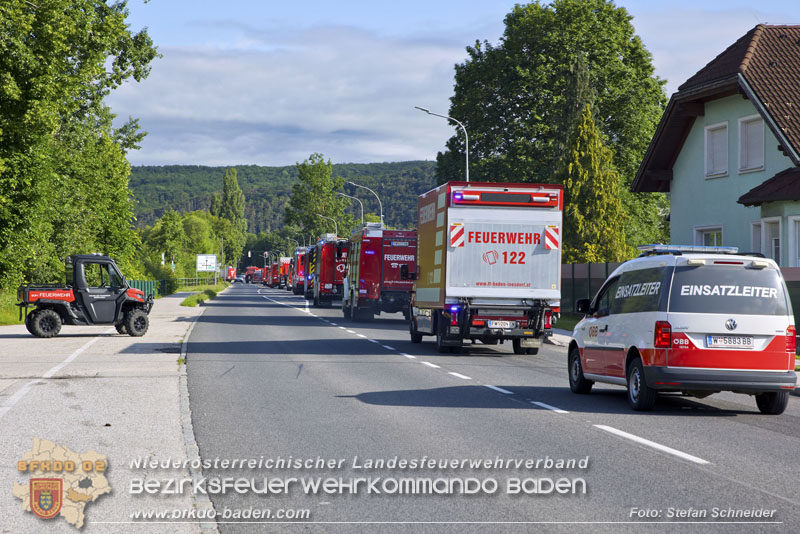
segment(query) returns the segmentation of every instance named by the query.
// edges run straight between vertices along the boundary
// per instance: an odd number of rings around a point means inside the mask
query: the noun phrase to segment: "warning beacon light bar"
[[[685,253],[727,254],[738,254],[738,247],[712,246],[678,245],[664,244],[650,244],[646,245],[640,245],[637,247],[642,256],[664,254],[672,254],[679,255]]]
[[[453,205],[476,206],[502,206],[525,207],[559,207],[560,190],[537,188],[515,188],[511,190],[507,188],[492,188],[480,189],[473,187],[461,189],[454,189],[451,197]]]

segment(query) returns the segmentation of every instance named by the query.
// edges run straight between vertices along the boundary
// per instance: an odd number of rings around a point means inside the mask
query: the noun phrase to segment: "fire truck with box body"
[[[237,277],[235,267],[228,266],[226,270],[226,278],[225,276],[226,281],[231,282]]]
[[[245,272],[245,279],[246,283],[253,283],[256,271],[260,270],[261,268],[252,265],[246,267]],[[262,272],[261,278],[263,278],[263,274]]]
[[[417,234],[412,230],[386,230],[378,223],[368,223],[363,227],[354,231],[350,240],[350,257],[347,264],[347,276],[342,306],[343,316],[357,321],[364,320],[371,320],[375,314],[403,312],[407,319],[413,281],[402,277],[401,268],[405,264],[412,272],[416,267],[416,256]]]
[[[330,307],[333,301],[342,298],[343,292],[343,281],[345,276],[348,246],[347,241],[338,239],[335,234],[324,234],[315,246],[316,270],[313,280],[313,305]]]
[[[313,281],[316,275],[317,259],[317,249],[315,244],[310,246],[306,247],[306,252],[303,258],[305,275],[303,279],[302,293],[307,301],[313,299]]]
[[[561,185],[469,182],[448,182],[420,196],[418,200],[418,253],[416,273],[404,266],[403,272],[415,280],[411,309],[410,332],[412,342],[419,343],[424,335],[435,335],[437,351],[458,350],[465,339],[491,344],[511,339],[516,354],[536,354],[545,337],[552,335],[551,325],[555,314],[560,313],[561,236],[563,201],[563,191]]]
[[[280,257],[279,262],[280,262],[279,277],[279,281],[278,288],[285,288],[288,282],[289,272],[290,267],[291,257]]]
[[[265,284],[272,288],[279,287],[280,283],[280,264],[277,262],[270,262],[268,269],[268,275],[265,279]]]
[[[307,247],[297,247],[292,260],[291,269],[291,285],[293,294],[298,295],[302,294],[304,290],[305,272],[305,256],[307,251]]]

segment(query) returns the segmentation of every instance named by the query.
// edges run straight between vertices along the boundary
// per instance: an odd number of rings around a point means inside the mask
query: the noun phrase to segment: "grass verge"
[[[583,318],[583,314],[578,314],[562,312],[560,317],[555,325],[555,328],[572,331],[577,323]]]
[[[0,290],[0,325],[23,324],[19,319],[19,308],[15,305],[17,302],[16,295],[16,291],[6,290]]]
[[[214,286],[214,285],[195,287],[178,288],[178,292],[185,291],[193,291],[197,292],[189,296],[181,302],[181,306],[190,307],[196,307],[202,302],[212,299],[221,291],[230,285],[224,282]]]

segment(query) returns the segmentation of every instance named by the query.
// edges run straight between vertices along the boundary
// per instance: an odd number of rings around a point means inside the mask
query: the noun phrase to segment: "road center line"
[[[437,369],[441,367],[439,366],[429,362],[423,361],[419,362],[421,363],[432,368],[436,368]]]
[[[386,345],[382,345],[382,347],[386,349],[386,350],[395,351],[396,349],[390,346]]]
[[[368,339],[368,341],[372,343],[378,344],[380,343],[376,340],[372,339]]]
[[[490,385],[484,385],[484,387],[486,387],[495,391],[505,394],[509,395],[513,395],[515,393],[513,392],[496,386]]]
[[[547,404],[542,402],[536,401],[530,401],[530,403],[538,406],[545,409],[561,414],[568,414],[569,412],[564,410]]]
[[[451,372],[447,373],[458,378],[466,380],[471,380],[472,378],[462,374],[455,372]]]
[[[412,359],[416,359],[416,356],[411,355],[406,353],[401,353],[401,355],[406,357],[407,358]]]
[[[363,338],[367,338],[368,337],[364,335],[359,333],[355,333],[356,336]],[[372,341],[371,339],[370,341]]]
[[[352,334],[356,334],[356,332],[352,330],[348,329],[345,329],[345,331]]]
[[[615,435],[658,450],[701,465],[709,464],[710,462],[700,458],[666,446],[617,429],[616,428],[604,425],[592,425],[595,427]]]

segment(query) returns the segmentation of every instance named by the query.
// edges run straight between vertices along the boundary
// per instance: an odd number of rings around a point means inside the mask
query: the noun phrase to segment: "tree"
[[[345,207],[349,204],[349,200],[336,194],[342,187],[345,179],[332,177],[332,165],[329,159],[326,163],[322,154],[315,153],[302,163],[297,164],[299,182],[293,186],[291,198],[286,208],[286,223],[301,226],[304,235],[309,235],[315,239],[324,233],[333,233],[335,229],[332,223],[319,215],[336,219],[341,234],[348,235],[354,224],[353,218],[345,213]]]
[[[474,180],[540,182],[550,182],[562,164],[569,133],[585,104],[590,101],[595,112],[597,126],[612,152],[614,164],[622,178],[622,198],[627,211],[638,216],[628,225],[626,240],[631,244],[664,239],[667,200],[662,194],[632,195],[628,189],[661,115],[666,101],[661,81],[654,73],[651,56],[634,32],[629,13],[609,0],[555,0],[550,4],[517,5],[505,18],[505,30],[497,47],[485,41],[467,48],[468,60],[455,66],[455,91],[448,114],[464,123],[470,135],[470,173]],[[447,151],[437,155],[437,180],[441,182],[464,175],[464,137],[457,131],[447,142]]]
[[[225,170],[222,195],[219,204],[219,217],[230,222],[232,229],[225,236],[225,257],[231,261],[240,257],[247,238],[247,222],[244,216],[245,206],[245,197],[238,184],[236,168]]]
[[[632,251],[625,241],[625,224],[629,218],[625,213],[620,195],[621,189],[620,177],[614,166],[612,151],[604,145],[599,131],[593,119],[590,104],[586,104],[572,138],[574,142],[561,177],[565,186],[564,237],[563,260],[568,263],[589,262],[623,261],[632,257]]]
[[[121,255],[122,262],[132,259],[136,240],[132,230],[125,151],[135,148],[142,135],[134,119],[115,131],[110,125],[111,113],[103,103],[104,97],[128,78],[143,79],[157,53],[146,31],[133,34],[124,22],[128,14],[124,1],[111,4],[98,0],[49,0],[45,2],[5,0],[0,4],[0,110],[0,251],[0,286],[11,286],[22,280],[59,276],[57,255],[97,249]],[[80,202],[92,203],[108,192],[113,198],[98,203],[107,212],[93,213],[90,219],[74,218],[89,212]],[[87,184],[99,185],[104,179],[107,186],[103,191],[93,191]],[[72,153],[86,148],[84,155]],[[66,196],[66,204],[56,204]],[[65,153],[73,156],[65,162]],[[84,179],[82,171],[91,175]]]

